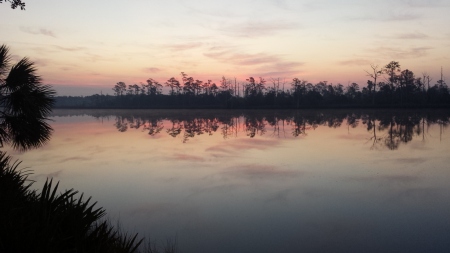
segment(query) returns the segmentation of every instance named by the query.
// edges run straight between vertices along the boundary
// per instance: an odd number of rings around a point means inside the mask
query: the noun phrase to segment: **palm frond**
[[[9,52],[9,48],[5,45],[1,45],[0,48],[0,85],[2,84],[3,76],[5,75],[8,70],[11,57],[10,58]]]
[[[2,110],[0,113],[0,145],[7,143],[11,143],[14,149],[25,150],[40,147],[49,140],[52,130],[51,126],[47,123],[49,113],[50,115],[54,101],[55,92],[50,85],[42,85],[41,79],[36,73],[36,69],[33,63],[28,58],[24,58],[16,64],[12,66],[9,73],[5,79],[1,79],[0,88],[0,106]],[[0,46],[0,59],[7,59],[3,62],[9,62],[8,48],[5,46]],[[4,63],[5,69],[9,63]]]

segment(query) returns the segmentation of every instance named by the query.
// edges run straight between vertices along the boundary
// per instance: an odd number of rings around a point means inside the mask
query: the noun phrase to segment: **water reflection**
[[[48,176],[55,176],[64,188],[75,188],[91,196],[107,209],[113,220],[119,218],[125,227],[157,240],[178,237],[180,249],[185,253],[204,252],[229,253],[270,252],[445,252],[450,246],[450,185],[449,154],[450,148],[448,128],[450,112],[446,111],[422,111],[304,110],[300,111],[124,110],[55,110],[53,116],[55,133],[48,145],[43,148],[20,154],[14,153],[15,158],[24,161],[22,165],[35,170],[37,185]]]
[[[185,112],[179,113],[169,112],[164,114],[150,113],[143,111],[121,113],[120,111],[115,114],[115,126],[119,132],[125,132],[131,129],[141,129],[151,136],[167,134],[173,137],[182,136],[182,143],[186,142],[198,135],[212,135],[218,132],[226,139],[243,135],[254,138],[268,134],[278,137],[286,137],[286,132],[294,137],[307,136],[309,131],[313,131],[319,127],[338,128],[347,126],[348,132],[362,124],[370,135],[368,139],[372,149],[386,148],[392,150],[398,149],[401,143],[406,144],[416,138],[421,138],[426,142],[426,133],[429,126],[435,124],[439,125],[441,136],[443,130],[448,127],[450,119],[450,112],[446,110],[432,112],[428,111],[376,111],[360,112],[342,111],[261,111],[231,112],[223,111],[219,113],[197,112]],[[111,117],[108,112],[96,112],[93,116],[99,118]]]

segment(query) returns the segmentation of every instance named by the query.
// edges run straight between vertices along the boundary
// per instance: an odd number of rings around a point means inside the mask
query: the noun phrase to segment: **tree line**
[[[408,69],[402,70],[399,62],[393,61],[381,68],[375,65],[371,65],[371,70],[366,72],[369,79],[366,86],[361,86],[355,82],[345,86],[341,84],[334,84],[323,81],[313,84],[305,80],[294,78],[289,82],[279,78],[267,80],[262,77],[257,78],[251,77],[247,78],[245,82],[239,82],[235,79],[222,78],[218,84],[210,80],[204,81],[196,79],[181,71],[181,80],[173,77],[162,83],[150,78],[144,83],[127,85],[123,82],[119,82],[112,88],[114,95],[97,94],[85,97],[57,97],[56,107],[126,108],[248,108],[283,108],[348,107],[416,107],[439,106],[450,106],[450,92],[442,74],[440,79],[433,83],[433,79],[425,72],[419,77]],[[162,93],[165,86],[169,90],[167,95]]]

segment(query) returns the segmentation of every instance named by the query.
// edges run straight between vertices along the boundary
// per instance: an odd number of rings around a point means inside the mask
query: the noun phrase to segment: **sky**
[[[92,1],[42,0],[38,1],[26,0],[26,11],[12,10],[7,3],[0,4],[0,44],[9,45],[14,61],[26,57],[34,61],[45,84],[51,84],[59,95],[84,96],[99,93],[113,95],[112,87],[120,80],[128,85],[143,83],[150,77],[162,83],[173,77],[181,79],[181,71],[198,80],[218,82],[224,76],[242,83],[249,77],[262,77],[269,81],[280,78],[288,85],[294,77],[314,83],[321,81],[345,85],[354,82],[364,86],[369,78],[365,71],[371,71],[371,64],[381,67],[392,61],[398,61],[403,69],[409,69],[419,77],[426,71],[436,81],[440,79],[441,66],[445,76],[450,76],[450,14],[450,0],[380,0],[376,1],[360,0],[172,0],[100,0]]]

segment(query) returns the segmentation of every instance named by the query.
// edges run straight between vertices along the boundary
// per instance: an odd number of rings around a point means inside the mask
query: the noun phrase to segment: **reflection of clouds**
[[[338,139],[351,140],[366,140],[367,136],[366,134],[345,134],[337,136]]]
[[[196,196],[205,193],[208,195],[214,193],[222,195],[226,195],[234,191],[236,191],[240,189],[243,185],[241,184],[222,184],[224,185],[208,186],[210,187],[193,188],[191,191],[193,192],[188,196],[191,197]]]
[[[429,159],[425,158],[399,158],[394,160],[394,164],[418,164],[426,162]]]
[[[232,142],[228,142],[213,146],[206,149],[207,152],[213,152],[229,154],[235,154],[241,151],[246,150],[254,149],[259,150],[265,150],[270,149],[281,144],[281,141],[276,139],[271,140],[253,139],[240,139]]]
[[[279,191],[274,194],[268,198],[267,198],[265,202],[268,203],[287,203],[287,199],[288,195],[293,191],[290,189],[286,189]]]
[[[253,179],[276,178],[291,178],[300,176],[304,173],[300,171],[283,169],[277,166],[271,165],[251,164],[249,165],[244,165],[231,167],[229,171],[225,172],[225,175],[230,175],[241,178]]]
[[[397,184],[399,183],[404,184],[416,182],[420,180],[420,177],[416,176],[404,175],[385,175],[383,176],[378,176],[358,177],[350,177],[350,180],[354,181],[365,182],[381,182],[391,184]]]
[[[90,157],[80,156],[71,156],[73,157],[68,157],[60,160],[56,163],[63,163],[71,161],[82,161],[91,160],[91,158]]]
[[[427,187],[425,188],[412,188],[406,189],[394,194],[392,194],[392,197],[388,200],[394,203],[409,201],[413,201],[422,203],[438,201],[440,195],[441,189]]]
[[[167,215],[173,214],[177,209],[176,205],[172,203],[148,203],[143,205],[142,205],[132,209],[127,212],[129,215],[136,216],[134,215],[145,216],[151,218],[156,216]]]
[[[51,173],[43,174],[37,174],[34,176],[32,177],[36,180],[43,178],[56,178],[60,177],[60,175],[63,171],[64,170],[59,170]]]
[[[173,157],[173,159],[180,161],[180,160],[185,161],[189,161],[202,162],[206,160],[203,157],[191,155],[183,154],[175,154]]]
[[[429,151],[433,150],[432,148],[425,145],[425,142],[417,143],[414,142],[409,144],[409,148],[417,150],[425,151]]]

